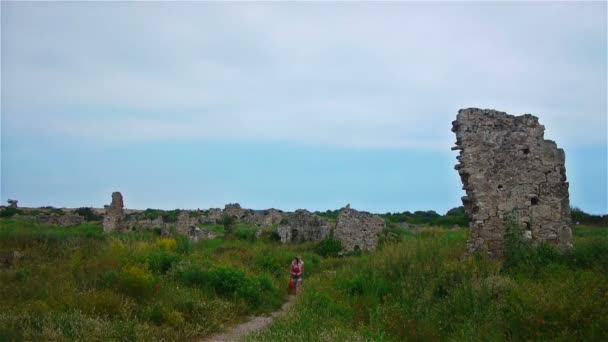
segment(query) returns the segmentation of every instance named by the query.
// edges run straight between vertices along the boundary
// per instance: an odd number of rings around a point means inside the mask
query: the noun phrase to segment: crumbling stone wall
[[[122,221],[120,229],[121,230],[137,231],[150,230],[157,228],[161,228],[162,229],[164,222],[162,217],[158,217],[154,219],[150,219],[146,218],[143,214],[132,214],[128,215],[126,219]]]
[[[462,200],[468,215],[471,217],[471,239],[467,245],[470,252],[484,251],[492,255],[501,256],[504,251],[504,240],[507,229],[511,224],[521,227],[525,236],[536,242],[545,242],[554,244],[564,249],[570,248],[572,240],[568,186],[566,181],[565,158],[564,150],[558,148],[555,142],[544,139],[544,126],[539,124],[538,118],[529,114],[518,116],[487,109],[468,108],[460,110],[452,128],[456,135],[456,145],[452,150],[460,150],[459,163],[455,167],[461,178],[466,195]]]
[[[192,226],[196,226],[199,220],[197,217],[192,217],[191,218],[190,211],[186,210],[182,210],[179,214],[177,220],[176,227],[176,231],[181,234],[185,235],[189,235]]]
[[[104,232],[110,232],[116,230],[121,230],[121,224],[125,217],[123,199],[121,192],[112,192],[112,201],[108,208],[107,206],[103,222],[103,226]]]
[[[85,218],[77,214],[69,213],[62,215],[52,213],[47,215],[39,215],[32,218],[41,223],[54,225],[62,227],[66,227],[75,226],[85,223]]]
[[[275,224],[279,224],[284,217],[286,217],[285,213],[283,211],[271,208],[272,209],[265,210],[263,219],[262,224],[262,226],[266,227],[270,227],[274,225]]]
[[[334,239],[338,240],[342,243],[343,250],[347,252],[360,250],[365,251],[372,251],[376,249],[378,241],[378,235],[385,227],[385,223],[383,219],[375,215],[365,212],[354,210],[348,206],[340,210],[336,225],[334,232]]]
[[[242,220],[246,213],[246,210],[242,209],[239,203],[229,203],[231,204],[226,204],[222,214],[234,217],[238,220]]]
[[[320,241],[326,238],[329,234],[329,224],[319,216],[311,213],[306,210],[299,209],[292,213],[288,214],[287,224],[279,226],[277,231],[283,243],[296,243],[308,241]]]

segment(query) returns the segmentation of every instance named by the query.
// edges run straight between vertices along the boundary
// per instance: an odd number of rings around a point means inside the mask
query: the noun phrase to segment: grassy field
[[[333,272],[326,272],[308,282],[293,311],[266,330],[248,337],[250,341],[347,341],[363,340],[386,341],[442,340],[461,341],[544,340],[570,341],[575,340],[608,341],[608,228],[579,227],[575,229],[575,251],[564,256],[547,246],[532,250],[520,245],[511,248],[504,263],[479,256],[464,256],[462,251],[468,233],[464,230],[451,230],[429,229],[415,236],[407,236],[401,241],[385,244],[378,253],[349,259],[347,264]]]
[[[242,321],[252,314],[274,310],[285,300],[289,263],[296,253],[302,254],[307,263],[309,272],[314,273],[322,268],[322,258],[311,252],[313,245],[286,246],[267,238],[253,242],[254,228],[238,225],[232,239],[218,239],[192,243],[185,239],[162,238],[153,232],[103,234],[100,224],[88,224],[73,228],[54,228],[16,219],[3,219],[0,223],[0,252],[4,257],[17,250],[25,256],[13,265],[0,265],[0,340],[190,340],[209,335]]]
[[[332,258],[333,243],[286,246],[274,240],[270,230],[264,233],[261,240],[254,240],[254,227],[238,225],[233,236],[192,243],[185,239],[162,238],[153,232],[103,234],[100,224],[88,224],[73,228],[53,228],[18,219],[1,219],[0,224],[0,256],[18,251],[25,256],[12,264],[0,264],[0,340],[195,340],[244,321],[249,315],[276,310],[285,299],[289,263],[295,254],[301,254],[306,262],[305,290],[298,298],[294,310],[264,331],[248,337],[251,341],[427,340],[608,340],[608,228],[579,227],[575,229],[575,251],[565,256],[548,247],[531,250],[519,245],[512,248],[504,263],[478,256],[463,255],[467,231],[427,228],[417,235],[396,229],[385,232],[379,252]],[[222,226],[214,226],[214,230],[221,234]]]

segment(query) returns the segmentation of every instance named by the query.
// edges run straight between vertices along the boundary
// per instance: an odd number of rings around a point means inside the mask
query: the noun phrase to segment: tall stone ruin
[[[461,178],[466,195],[462,200],[468,215],[471,219],[470,236],[467,247],[470,252],[484,252],[496,256],[503,256],[505,235],[511,225],[520,227],[524,236],[536,243],[551,243],[563,249],[570,249],[572,239],[568,185],[566,181],[565,156],[563,149],[558,148],[555,142],[544,139],[544,126],[538,123],[538,118],[529,114],[515,116],[493,110],[469,108],[459,111],[451,129],[456,135],[456,145],[452,150],[460,150],[459,163],[455,167]]]
[[[104,232],[109,232],[121,229],[121,224],[125,217],[124,209],[123,198],[120,192],[112,192],[112,200],[111,204],[107,207],[103,222],[103,226]]]

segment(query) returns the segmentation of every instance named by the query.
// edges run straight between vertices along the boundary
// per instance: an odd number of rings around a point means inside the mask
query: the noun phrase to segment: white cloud
[[[516,114],[530,112],[539,116],[549,135],[561,144],[606,144],[606,3],[522,3],[512,4],[452,3],[134,3],[2,3],[2,8],[2,113],[4,122],[24,132],[91,139],[109,143],[164,139],[206,139],[287,142],[369,148],[382,147],[401,148],[446,149],[451,141],[450,123],[459,108],[473,106],[494,108]]]

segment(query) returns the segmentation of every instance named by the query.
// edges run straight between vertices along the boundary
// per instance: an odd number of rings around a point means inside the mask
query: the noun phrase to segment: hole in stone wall
[[[531,230],[531,226],[529,222],[525,222],[526,226],[526,230]]]
[[[527,147],[525,148],[523,148],[522,151],[524,154],[528,154],[530,153],[530,149]]]
[[[532,197],[534,198],[531,198],[531,205],[538,205],[539,201],[540,200],[536,197]]]
[[[498,190],[502,190],[503,189],[503,185],[498,185]]]

